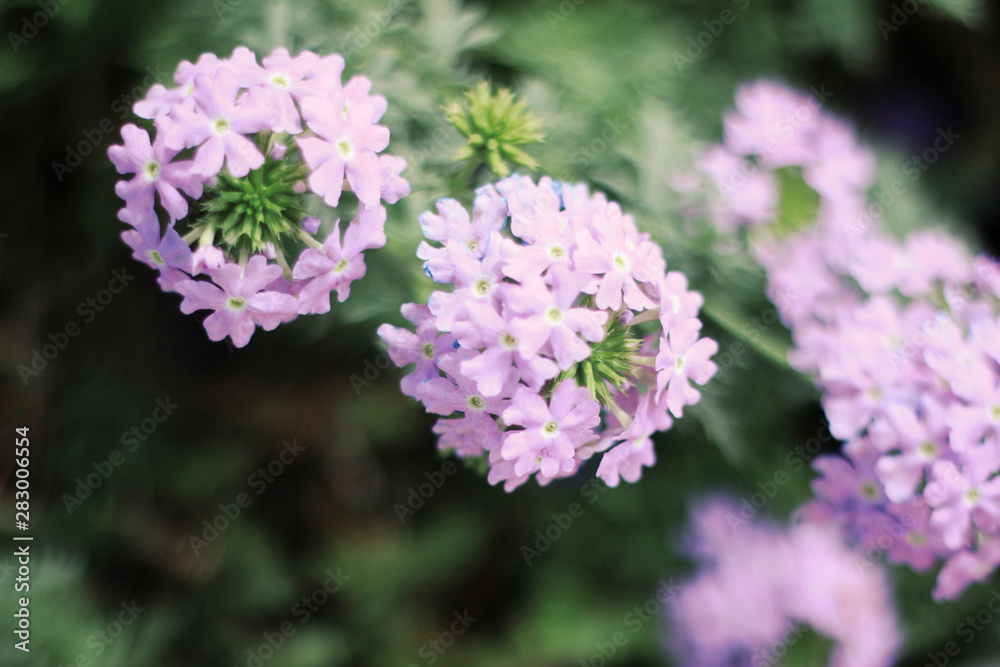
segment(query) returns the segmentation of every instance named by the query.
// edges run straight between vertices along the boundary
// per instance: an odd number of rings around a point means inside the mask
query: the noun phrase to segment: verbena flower
[[[742,225],[752,229],[752,250],[767,272],[768,293],[794,337],[789,362],[816,381],[832,434],[845,442],[842,456],[819,456],[813,465],[821,475],[813,484],[817,497],[802,513],[837,523],[853,541],[877,556],[925,570],[944,560],[935,597],[953,598],[972,582],[984,580],[1000,563],[1000,342],[1000,268],[994,259],[971,256],[961,242],[938,230],[920,230],[896,240],[882,226],[877,205],[870,204],[865,191],[872,185],[872,156],[857,145],[846,125],[821,113],[816,100],[765,81],[737,92],[737,110],[726,116],[724,142],[711,150],[704,172],[721,194],[708,208],[723,232]],[[761,198],[757,183],[766,183],[771,192]]]
[[[394,203],[410,191],[400,172],[406,167],[404,159],[382,154],[389,141],[389,129],[377,124],[387,107],[384,97],[370,95],[371,82],[361,75],[342,84],[343,58],[304,52],[294,57],[278,48],[258,65],[256,54],[241,46],[227,60],[205,53],[196,63],[182,62],[175,72],[176,89],[156,85],[133,108],[138,116],[153,121],[144,129],[130,123],[122,128],[123,145],[109,148],[109,156],[119,173],[135,175],[115,187],[125,204],[119,217],[133,228],[122,236],[140,260],[159,270],[162,288],[183,294],[182,311],[215,310],[204,322],[211,339],[220,340],[228,335],[236,346],[245,346],[257,325],[269,330],[302,314],[328,312],[333,291],[341,302],[349,296],[351,283],[365,275],[364,251],[384,246],[385,203]],[[324,220],[306,213],[320,211],[319,198],[329,207],[340,206],[345,188],[358,199],[356,215],[345,224],[324,212]]]
[[[893,664],[901,639],[885,574],[880,568],[857,567],[863,556],[847,547],[834,527],[807,522],[785,530],[745,519],[737,502],[718,500],[700,505],[693,513],[694,528],[688,545],[702,568],[669,601],[672,634],[671,643],[680,664],[700,667],[778,664],[789,644],[794,644],[808,627],[835,642],[828,664],[837,667],[881,667]]]
[[[668,273],[660,250],[617,205],[581,186],[567,186],[544,177],[537,183],[526,177],[514,176],[479,189],[471,215],[452,199],[439,200],[436,212],[423,213],[420,223],[428,240],[417,250],[430,277],[448,288],[432,293],[426,306],[406,305],[402,313],[416,325],[416,333],[384,324],[378,329],[396,365],[416,364],[416,369],[402,380],[403,391],[423,402],[428,411],[442,416],[435,429],[441,449],[453,449],[459,457],[482,457],[489,467],[488,480],[512,490],[533,476],[542,484],[573,474],[591,456],[603,454],[597,474],[611,486],[639,479],[642,467],[655,463],[651,435],[671,427],[672,417],[701,398],[694,384],[707,383],[717,368],[708,358],[718,349],[714,341],[700,336],[700,295],[688,290],[687,281],[677,272]],[[665,350],[672,350],[669,364],[660,363]]]

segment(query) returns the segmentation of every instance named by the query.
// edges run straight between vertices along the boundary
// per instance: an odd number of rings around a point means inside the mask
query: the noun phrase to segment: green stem
[[[307,245],[312,248],[325,252],[323,244],[318,241],[303,229],[299,228],[297,231],[297,236]]]
[[[740,321],[737,316],[713,302],[706,300],[701,309],[701,314],[714,322],[766,358],[785,368],[791,368],[786,357],[787,349],[772,339],[764,337],[760,337],[755,340],[751,339],[742,331],[742,327],[746,324],[746,320]]]
[[[660,308],[655,308],[643,312],[633,318],[629,323],[630,326],[658,319],[660,315]]]

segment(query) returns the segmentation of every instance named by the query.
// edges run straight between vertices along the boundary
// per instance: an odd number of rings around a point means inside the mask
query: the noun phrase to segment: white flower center
[[[353,153],[353,147],[350,142],[346,139],[342,139],[336,144],[336,148],[339,156],[343,159],[348,159]]]
[[[230,125],[228,120],[224,118],[217,118],[213,124],[213,131],[218,135],[223,135],[227,134],[231,130]]]
[[[545,316],[548,321],[553,324],[558,324],[562,319],[562,315],[561,310],[553,306],[554,307],[549,308]]]
[[[157,161],[151,160],[145,164],[143,171],[147,179],[151,181],[155,181],[159,178],[161,171],[161,166]]]
[[[289,79],[283,74],[274,74],[270,80],[271,85],[277,88],[282,89],[287,89],[289,85]]]

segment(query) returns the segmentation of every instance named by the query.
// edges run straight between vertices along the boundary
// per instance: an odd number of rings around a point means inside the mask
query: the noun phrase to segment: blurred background
[[[769,496],[758,514],[783,522],[809,495],[810,470],[786,458],[825,427],[811,383],[756,349],[723,361],[701,404],[656,442],[658,462],[638,483],[608,490],[593,480],[594,468],[543,489],[532,482],[508,495],[477,472],[437,456],[429,416],[401,392],[374,333],[380,322],[401,323],[399,304],[425,298],[430,289],[414,254],[420,235],[416,217],[442,195],[456,195],[452,157],[461,142],[440,108],[483,78],[514,89],[544,123],[548,141],[530,149],[545,172],[606,191],[663,244],[670,267],[684,270],[707,298],[706,331],[728,349],[732,328],[768,311],[760,272],[703,228],[683,222],[667,181],[719,134],[736,85],[767,76],[830,95],[824,109],[848,119],[877,154],[881,184],[900,177],[904,163],[948,127],[960,137],[886,213],[895,229],[945,225],[978,250],[1000,250],[996,195],[1000,188],[1000,57],[995,10],[976,0],[691,0],[460,2],[456,0],[293,1],[231,0],[7,0],[0,5],[0,144],[0,399],[4,444],[0,451],[0,551],[1,664],[8,665],[262,665],[308,667],[347,665],[671,665],[662,591],[691,573],[681,540],[691,503],[719,491],[747,500],[783,470],[790,480]],[[390,153],[406,157],[413,195],[390,208],[387,247],[367,254],[368,274],[329,315],[305,317],[255,337],[243,350],[207,340],[199,314],[184,316],[120,239],[114,169],[105,155],[134,103],[155,82],[168,84],[178,62],[208,51],[224,56],[243,43],[263,56],[277,46],[345,54],[348,74],[364,73],[389,101]],[[924,666],[968,613],[982,608],[1000,579],[973,587],[956,603],[931,603],[932,578],[894,567],[890,572],[905,633],[903,665]],[[14,650],[14,436],[16,427],[31,428],[31,654]],[[1000,621],[978,634],[950,664],[987,665],[1000,662]],[[811,635],[790,648],[787,665],[823,665],[828,645]],[[552,542],[538,541],[574,503],[583,510]],[[763,333],[761,349],[782,352],[789,338],[778,324]],[[58,353],[26,372],[46,344],[57,344]]]

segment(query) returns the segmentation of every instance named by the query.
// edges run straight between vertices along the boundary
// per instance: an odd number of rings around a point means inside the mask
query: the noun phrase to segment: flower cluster
[[[768,274],[768,292],[792,332],[795,345],[788,358],[793,367],[814,377],[833,435],[844,441],[843,456],[820,456],[813,465],[822,476],[813,483],[818,500],[802,510],[807,516],[837,521],[856,542],[871,552],[923,572],[945,559],[934,596],[954,599],[970,582],[984,580],[1000,563],[1000,364],[1000,264],[986,257],[972,257],[960,242],[940,231],[922,229],[898,241],[880,225],[881,204],[867,205],[865,191],[871,182],[871,159],[853,143],[842,124],[819,115],[809,99],[769,84],[756,84],[737,95],[738,112],[726,118],[726,140],[709,155],[727,155],[756,164],[743,189],[732,190],[718,220],[724,229],[736,224],[754,227],[754,252]],[[784,193],[773,189],[778,168],[800,168],[802,178],[819,197],[811,225],[781,230],[764,224],[776,218]],[[808,107],[814,111],[789,133],[783,123]],[[721,171],[710,172],[721,186],[733,180]],[[768,182],[767,187],[754,187],[750,178]]]
[[[135,175],[116,184],[116,192],[126,203],[118,216],[132,228],[122,234],[137,259],[158,270],[161,288],[182,294],[181,311],[212,310],[204,325],[212,341],[229,336],[239,348],[247,344],[258,324],[268,331],[303,314],[328,312],[333,290],[341,302],[348,297],[351,283],[365,274],[363,251],[384,246],[385,207],[409,193],[409,186],[399,173],[406,167],[403,158],[378,154],[388,146],[389,130],[377,123],[386,110],[386,99],[369,94],[372,82],[359,75],[342,84],[343,57],[304,52],[294,57],[278,48],[259,64],[254,53],[240,46],[228,60],[204,53],[196,63],[182,62],[175,71],[175,89],[156,84],[133,108],[138,117],[151,120],[154,133],[130,123],[122,128],[123,145],[110,147],[109,156],[119,173]],[[340,222],[324,224],[318,216],[322,208],[309,191],[329,207],[337,207],[346,188],[358,199],[355,214],[341,236]]]
[[[665,429],[701,396],[692,383],[705,384],[717,369],[709,359],[717,350],[716,342],[700,336],[700,294],[688,290],[684,275],[668,272],[660,250],[617,205],[581,185],[569,186],[544,177],[537,183],[526,177],[514,176],[478,190],[471,216],[456,200],[443,199],[419,220],[427,240],[417,249],[431,278],[451,288],[433,293],[425,305],[407,304],[402,311],[416,331],[381,325],[379,335],[389,344],[389,355],[398,366],[417,365],[402,381],[403,392],[423,402],[429,412],[442,416],[435,426],[441,450],[453,450],[460,457],[486,457],[490,482],[512,490],[534,475],[540,484],[572,474],[592,455],[604,453],[596,474],[615,487],[621,478],[633,483],[655,459],[651,434]]]
[[[838,667],[881,667],[891,665],[901,639],[883,570],[855,566],[859,555],[844,544],[834,527],[807,523],[783,531],[765,524],[749,524],[740,517],[741,506],[727,500],[715,500],[695,510],[691,549],[703,566],[698,575],[671,598],[670,605],[673,633],[673,646],[681,663],[706,667],[730,665],[779,665],[788,647],[802,636],[805,624],[836,642],[829,664]]]

